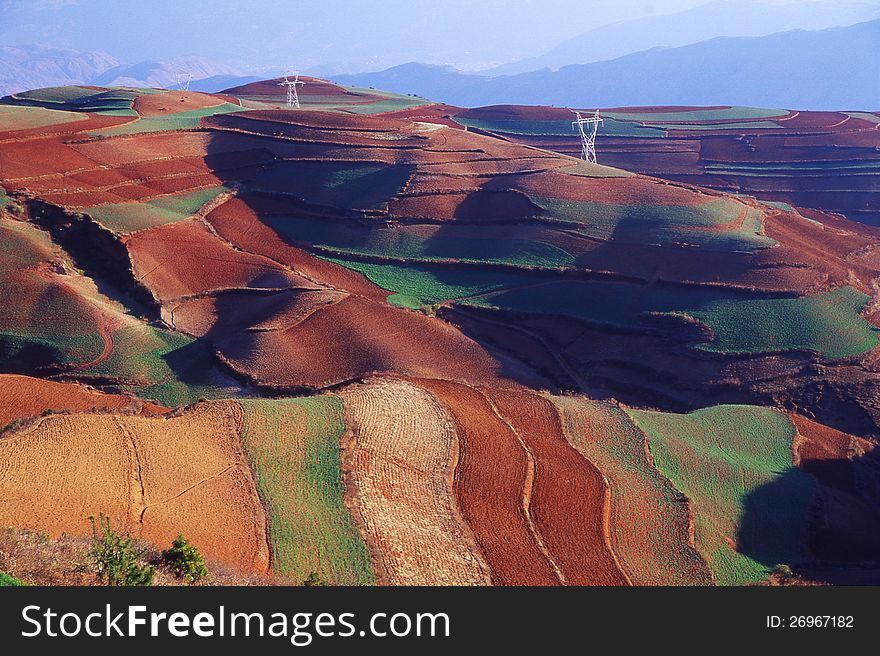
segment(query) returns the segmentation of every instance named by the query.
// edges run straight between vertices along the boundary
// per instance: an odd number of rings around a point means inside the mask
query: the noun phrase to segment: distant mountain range
[[[97,52],[83,52],[38,46],[34,45],[16,47],[0,46],[0,97],[19,91],[43,87],[82,83],[98,76],[115,67],[121,63],[109,54]]]
[[[603,26],[566,41],[540,56],[525,59],[482,72],[488,75],[509,75],[549,68],[556,70],[564,66],[604,61],[657,47],[680,47],[719,37],[761,36],[798,29],[819,30],[837,26],[845,26],[880,18],[880,7],[865,2],[849,0],[802,0],[770,4],[754,0],[718,0],[682,12],[652,16]]]
[[[127,86],[169,88],[177,84],[177,73],[190,73],[195,77],[189,88],[200,91],[215,92],[228,87],[253,81],[260,78],[245,76],[240,70],[197,56],[181,57],[166,61],[154,61],[126,64],[105,53],[68,50],[35,46],[0,47],[0,96],[36,88],[77,84],[88,84],[100,86]]]
[[[496,104],[523,104],[586,107],[608,107],[630,105],[743,105],[821,110],[880,109],[880,19],[846,27],[812,31],[791,31],[760,37],[716,38],[696,44],[674,48],[656,48],[607,61],[506,76],[467,75],[446,67],[406,64],[377,73],[334,76],[333,81],[344,85],[369,86],[402,93],[413,93],[432,100],[463,106],[480,106]]]

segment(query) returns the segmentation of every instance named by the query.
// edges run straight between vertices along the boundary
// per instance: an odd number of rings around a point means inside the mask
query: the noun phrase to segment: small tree
[[[179,535],[174,541],[171,548],[163,552],[163,559],[175,575],[192,583],[207,577],[209,573],[204,560],[197,548],[188,542],[183,536]]]
[[[92,547],[88,554],[96,565],[99,579],[109,586],[148,586],[152,584],[155,571],[151,565],[141,565],[139,561],[143,553],[135,548],[133,540],[129,537],[124,537],[112,530],[109,518],[101,514],[96,524],[94,517],[90,517],[93,536]]]
[[[791,581],[795,575],[791,567],[786,564],[778,564],[772,569],[772,574],[782,583],[786,583]]]
[[[304,586],[312,587],[317,586],[325,586],[326,584],[319,574],[313,571],[303,583]]]

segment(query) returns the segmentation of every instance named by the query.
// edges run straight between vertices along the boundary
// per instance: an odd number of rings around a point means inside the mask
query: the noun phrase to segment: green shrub
[[[144,552],[137,550],[131,537],[123,537],[111,528],[109,518],[101,515],[96,523],[94,518],[90,517],[93,535],[93,544],[88,554],[97,567],[99,579],[108,586],[148,586],[152,584],[155,571],[152,566],[139,564]]]
[[[4,572],[0,571],[0,587],[15,587],[24,586],[27,585],[20,580]]]
[[[209,573],[203,558],[195,546],[190,543],[180,534],[174,541],[171,548],[163,552],[163,560],[177,577],[192,583],[207,577]]]
[[[325,581],[322,579],[318,573],[313,571],[309,575],[303,583],[304,586],[311,587],[320,587],[326,585]]]

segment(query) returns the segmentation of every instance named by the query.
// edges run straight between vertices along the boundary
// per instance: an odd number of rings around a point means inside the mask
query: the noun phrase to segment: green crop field
[[[574,447],[600,469],[609,482],[611,491],[612,516],[609,526],[615,551],[635,585],[690,585],[711,583],[711,577],[705,562],[698,552],[690,547],[688,534],[689,520],[687,508],[681,503],[681,494],[648,460],[645,448],[645,438],[625,412],[615,406],[584,398],[567,396],[550,398],[560,411],[566,434]]]
[[[254,469],[258,489],[269,514],[269,528],[274,571],[295,583],[301,583],[314,571],[330,585],[365,585],[374,583],[369,553],[343,500],[339,439],[345,430],[342,400],[337,397],[324,396],[304,399],[258,400],[240,400],[245,413],[241,433],[244,450]]]
[[[373,283],[394,293],[387,301],[400,306],[415,309],[449,300],[485,293],[490,291],[533,282],[535,278],[515,272],[466,270],[427,265],[398,265],[369,263],[326,257],[321,258],[336,263],[363,274]]]
[[[25,586],[26,584],[20,580],[4,572],[0,571],[0,587],[16,587]]]
[[[696,345],[702,350],[724,353],[768,353],[812,349],[828,359],[859,355],[878,345],[878,330],[859,314],[868,300],[867,296],[850,287],[844,287],[818,295],[796,298],[767,298],[707,288],[651,286],[595,281],[559,281],[533,288],[514,289],[467,301],[468,304],[519,312],[568,316],[594,323],[633,329],[650,327],[652,314],[679,316],[686,315],[707,325],[714,332],[714,340]]]
[[[214,115],[246,111],[246,109],[234,103],[224,103],[217,106],[192,110],[161,116],[143,117],[131,123],[98,130],[92,134],[104,136],[111,136],[177,130],[190,130],[198,127],[202,118]]]
[[[86,116],[78,112],[47,109],[40,107],[30,107],[0,104],[0,129],[5,131],[34,129],[84,120]]]
[[[252,187],[270,192],[281,192],[294,195],[310,203],[344,208],[379,209],[402,189],[411,175],[412,166],[390,166],[385,164],[320,161],[285,161],[259,173]]]
[[[846,112],[846,115],[854,118],[863,120],[877,124],[880,124],[880,114],[865,112]]]
[[[210,348],[203,342],[182,334],[145,325],[134,325],[114,332],[112,336],[113,349],[107,360],[81,372],[86,376],[111,379],[115,386],[170,407],[175,407],[193,403],[201,397],[212,399],[228,398],[241,395],[240,387],[220,374]]]
[[[751,121],[747,122],[738,122],[707,124],[690,124],[668,123],[650,124],[652,125],[667,130],[698,131],[743,131],[748,132],[756,130],[763,130],[782,129],[782,126],[772,121]]]
[[[229,189],[221,186],[157,198],[143,202],[99,206],[83,210],[108,229],[119,234],[126,234],[183,220],[194,214],[206,204]]]
[[[685,243],[713,250],[742,251],[750,252],[775,245],[774,241],[758,233],[761,228],[761,212],[730,198],[721,198],[694,205],[632,205],[565,200],[553,197],[531,196],[531,200],[546,212],[546,218],[570,225],[586,236],[601,239],[611,239],[646,244]],[[718,228],[737,220],[744,211],[746,216],[743,226],[731,231]]]
[[[99,93],[94,89],[90,89],[83,86],[72,86],[47,87],[13,94],[11,98],[16,101],[25,101],[43,103],[51,103],[62,104],[73,103],[84,99]]]
[[[796,431],[790,420],[782,414],[765,408],[727,405],[699,410],[686,415],[632,410],[627,411],[647,435],[656,467],[689,499],[694,514],[696,546],[708,561],[719,584],[734,585],[754,583],[765,579],[775,564],[797,563],[803,553],[802,539],[815,489],[815,481],[811,476],[793,467],[791,447]]]
[[[151,90],[122,88],[110,88],[99,90],[73,86],[45,88],[14,95],[8,102],[12,104],[60,110],[95,113],[114,116],[139,116],[132,108],[132,104],[137,96],[155,92]]]
[[[661,112],[627,112],[623,111],[611,112],[602,112],[602,117],[606,116],[621,120],[654,123],[674,123],[712,121],[733,121],[751,119],[766,119],[786,116],[790,112],[786,110],[735,106],[730,108],[716,109],[698,109],[681,111]]]
[[[425,225],[373,226],[362,223],[323,220],[302,216],[273,216],[265,217],[263,221],[292,242],[334,252],[398,258],[422,262],[445,260],[498,263],[538,267],[560,267],[574,264],[575,258],[565,251],[545,242],[513,238],[493,238],[477,235],[471,227]]]
[[[575,138],[577,134],[574,129],[570,120],[522,120],[510,119],[488,120],[459,117],[452,119],[463,126],[493,132],[529,136],[568,136]],[[616,120],[607,117],[599,129],[599,136],[642,137],[655,138],[664,136],[664,131],[660,129],[642,126],[636,123]]]

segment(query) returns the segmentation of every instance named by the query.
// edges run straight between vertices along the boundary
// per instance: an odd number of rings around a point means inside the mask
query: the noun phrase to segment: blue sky
[[[126,62],[169,58],[184,55],[201,55],[246,70],[296,63],[301,69],[338,63],[365,71],[408,61],[456,65],[468,69],[481,68],[540,54],[567,39],[607,23],[685,10],[707,3],[703,0],[210,0],[0,0],[0,45],[41,44],[80,50],[105,51]],[[789,4],[793,11],[808,12],[811,0],[748,0],[762,4]],[[862,4],[880,6],[880,0],[841,0],[840,5]]]

